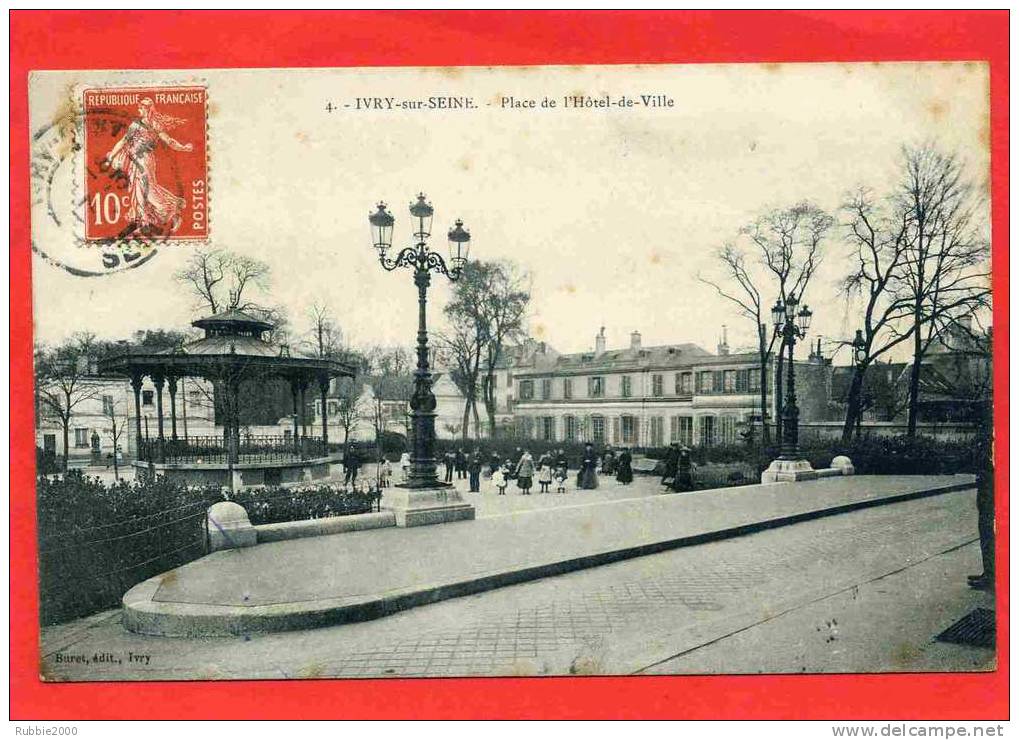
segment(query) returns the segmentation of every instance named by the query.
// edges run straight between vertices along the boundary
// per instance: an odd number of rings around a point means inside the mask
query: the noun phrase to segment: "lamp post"
[[[387,254],[392,246],[392,235],[395,219],[387,210],[385,203],[379,203],[376,211],[369,215],[373,244],[383,268],[389,272],[404,266],[411,269],[418,292],[417,366],[414,375],[414,388],[410,403],[413,432],[410,475],[404,487],[412,489],[428,489],[445,488],[449,485],[438,481],[434,453],[436,400],[431,388],[432,378],[430,371],[426,317],[427,291],[431,281],[431,272],[439,272],[454,282],[461,277],[468,258],[470,243],[470,235],[459,218],[448,232],[449,263],[439,254],[428,249],[427,242],[431,235],[433,208],[422,192],[410,206],[414,243],[404,248],[393,258]]]
[[[799,339],[806,337],[812,317],[812,311],[804,304],[797,312],[798,302],[795,296],[789,295],[784,304],[778,299],[772,309],[772,316],[776,335],[783,338],[783,345],[788,348],[788,358],[786,399],[782,413],[783,432],[780,461],[800,461],[798,446],[798,432],[799,410],[796,403],[795,386],[795,373],[793,360],[795,343]]]
[[[858,439],[861,433],[862,419],[863,387],[863,378],[868,359],[868,350],[867,343],[863,335],[862,330],[857,329],[852,343],[854,360],[857,367],[856,371],[859,385],[857,407],[855,410],[855,419],[856,435]],[[843,434],[849,434],[845,430]]]

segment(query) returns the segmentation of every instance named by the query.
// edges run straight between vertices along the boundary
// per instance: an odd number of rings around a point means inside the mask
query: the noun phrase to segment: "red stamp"
[[[206,126],[207,90],[203,87],[92,88],[84,91],[85,155],[85,197],[84,207],[85,237],[86,241],[111,243],[125,239],[184,240],[204,240],[208,237],[209,221]]]

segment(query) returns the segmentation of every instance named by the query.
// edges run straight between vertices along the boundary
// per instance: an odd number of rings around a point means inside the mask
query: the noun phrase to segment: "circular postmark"
[[[33,132],[31,144],[32,248],[43,260],[78,277],[99,277],[138,267],[154,259],[161,245],[181,239],[176,233],[180,220],[145,218],[162,203],[165,211],[179,210],[185,202],[185,183],[174,156],[169,156],[168,140],[185,151],[191,150],[154,130],[142,117],[127,110],[110,107],[85,107],[79,104],[80,96],[68,98],[49,124]]]

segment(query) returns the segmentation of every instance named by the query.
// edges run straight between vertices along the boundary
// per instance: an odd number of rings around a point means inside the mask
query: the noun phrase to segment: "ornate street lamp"
[[[422,192],[410,206],[414,244],[403,249],[393,259],[386,254],[391,247],[395,218],[388,212],[384,203],[379,203],[376,211],[369,215],[373,247],[377,250],[380,263],[388,272],[404,266],[412,270],[419,297],[419,316],[417,340],[417,365],[414,375],[414,390],[410,401],[412,430],[411,439],[412,452],[410,475],[404,487],[412,489],[448,488],[449,484],[438,482],[434,452],[436,399],[431,389],[432,379],[430,371],[426,314],[427,290],[431,282],[430,273],[434,271],[444,274],[453,282],[462,276],[469,255],[470,235],[459,219],[448,233],[449,251],[449,264],[439,253],[428,250],[427,242],[431,235],[433,208]]]
[[[783,431],[780,461],[800,461],[798,446],[798,430],[799,410],[796,403],[795,387],[794,348],[797,339],[805,338],[809,329],[813,312],[804,304],[797,312],[798,302],[795,296],[789,295],[784,304],[779,299],[771,310],[776,335],[783,338],[783,343],[788,349],[788,361],[786,399],[782,413]]]

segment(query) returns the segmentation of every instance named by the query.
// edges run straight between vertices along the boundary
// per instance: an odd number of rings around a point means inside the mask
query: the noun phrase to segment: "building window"
[[[533,385],[533,381],[529,380],[521,380],[519,384],[519,400],[524,401],[533,399],[534,390]]]
[[[75,438],[75,447],[80,448],[84,448],[89,446],[89,438],[88,434],[89,432],[88,428],[75,428],[74,432]]]
[[[672,416],[670,426],[670,441],[678,443],[682,445],[689,446],[693,446],[693,417],[687,416]]]
[[[711,371],[705,371],[697,373],[697,391],[700,395],[714,392],[713,381],[713,375]]]
[[[552,394],[552,379],[541,379],[541,397],[543,400],[547,400],[551,398]]]
[[[736,377],[736,393],[744,393],[748,392],[749,380],[749,375],[750,371],[746,369],[737,371]]]
[[[656,397],[660,397],[664,395],[663,384],[663,376],[660,374],[654,374],[652,377],[652,395]]]
[[[533,437],[534,425],[534,420],[530,417],[519,417],[518,422],[519,426],[518,430],[522,438],[529,439]]]
[[[675,388],[675,394],[680,395],[687,395],[692,393],[693,374],[689,372],[685,372],[681,373],[676,373],[674,378]]]
[[[627,415],[621,417],[621,439],[623,444],[637,444],[637,418]]]
[[[588,378],[588,396],[592,398],[599,398],[604,396],[604,378],[600,376]]]
[[[748,372],[748,391],[752,393],[756,393],[760,392],[760,368],[751,368]]]
[[[563,382],[563,397],[568,400],[573,398],[573,392],[572,379],[566,378]]]
[[[707,447],[712,446],[716,443],[715,426],[715,416],[700,416],[699,445]]]
[[[599,415],[591,416],[591,425],[592,441],[599,444],[605,442],[605,418]]]
[[[334,401],[328,401],[328,409],[329,415],[334,416],[339,412],[339,407],[338,402]]]
[[[719,416],[718,435],[718,443],[726,445],[732,445],[736,443],[737,439],[737,418],[733,416]]]
[[[621,396],[624,398],[628,398],[632,396],[632,380],[631,376],[622,376],[621,381]]]
[[[103,414],[107,416],[114,416],[114,399],[112,395],[102,395]]]
[[[649,445],[653,447],[660,447],[664,445],[664,421],[663,417],[656,416],[650,418],[650,436]]]
[[[563,421],[564,433],[564,440],[571,442],[576,441],[578,432],[577,418],[573,416],[565,416]]]
[[[723,373],[723,393],[731,394],[736,392],[736,371],[732,370],[725,370]]]
[[[153,400],[154,392],[149,390],[142,390],[142,406],[153,406]]]
[[[554,417],[542,417],[541,422],[541,439],[545,441],[555,441],[555,421]]]

